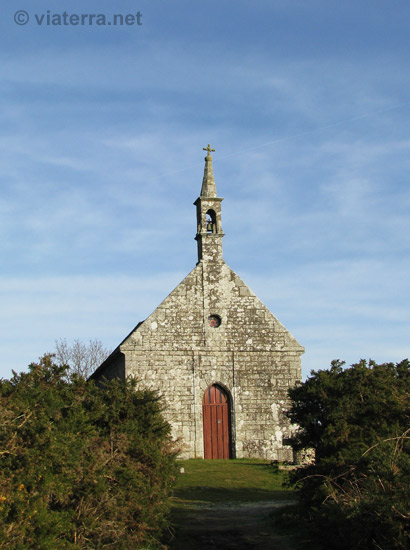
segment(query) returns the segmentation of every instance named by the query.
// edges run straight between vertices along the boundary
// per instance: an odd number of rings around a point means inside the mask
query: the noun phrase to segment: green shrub
[[[48,550],[71,549],[127,549],[148,546],[160,548],[160,536],[167,525],[168,495],[175,476],[175,452],[169,436],[169,425],[162,419],[160,402],[153,392],[137,390],[135,381],[109,381],[101,388],[76,376],[67,381],[66,368],[55,365],[50,356],[45,356],[39,363],[30,365],[29,371],[0,382],[0,548]]]
[[[296,448],[313,447],[316,454],[315,463],[295,471],[291,476],[291,481],[297,488],[309,519],[316,528],[320,538],[325,539],[327,548],[342,549],[356,549],[403,550],[410,546],[410,363],[406,360],[395,365],[391,363],[379,365],[371,361],[368,365],[365,360],[344,370],[342,362],[333,362],[331,370],[314,372],[305,383],[290,391],[292,405],[288,415],[293,422],[300,426],[293,442]]]

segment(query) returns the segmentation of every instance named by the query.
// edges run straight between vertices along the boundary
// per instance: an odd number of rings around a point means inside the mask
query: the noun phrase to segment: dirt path
[[[293,501],[272,501],[233,503],[218,503],[214,505],[195,503],[174,508],[173,517],[175,528],[174,538],[170,543],[171,550],[276,550],[295,550],[288,538],[276,533],[270,515],[275,508],[282,507],[295,502]]]

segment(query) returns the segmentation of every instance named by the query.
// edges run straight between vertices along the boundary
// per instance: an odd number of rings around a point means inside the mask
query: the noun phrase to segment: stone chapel
[[[140,322],[95,372],[92,379],[137,377],[142,387],[157,390],[164,400],[164,415],[172,427],[173,436],[181,440],[182,458],[262,458],[293,461],[292,448],[285,443],[292,429],[284,413],[288,406],[287,390],[301,380],[301,359],[304,349],[230,267],[224,262],[222,252],[222,198],[218,197],[214,178],[211,153],[213,149],[208,145],[201,191],[194,204],[196,208],[196,234],[198,261],[194,268],[145,321]]]

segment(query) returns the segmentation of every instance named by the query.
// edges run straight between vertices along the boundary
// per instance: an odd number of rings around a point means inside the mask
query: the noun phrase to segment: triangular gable
[[[232,269],[223,262],[216,265],[205,265],[201,261],[163,301],[145,321],[137,326],[121,344],[121,350],[137,347],[143,349],[199,349],[210,346],[216,346],[220,349],[289,351],[303,353],[304,349],[291,334]],[[213,313],[221,316],[221,326],[215,329],[209,328],[208,317]]]

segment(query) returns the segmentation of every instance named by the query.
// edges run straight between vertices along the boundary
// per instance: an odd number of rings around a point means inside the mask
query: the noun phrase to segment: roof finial
[[[205,158],[205,164],[204,173],[201,192],[202,197],[210,197],[214,198],[217,197],[214,177],[213,173],[212,160],[210,153],[216,150],[211,148],[210,144],[208,144],[208,147],[202,149],[208,152]]]
[[[208,151],[208,155],[206,156],[211,156],[210,154],[211,152],[215,152],[215,149],[212,149],[209,143],[207,148],[203,148],[203,150]]]

